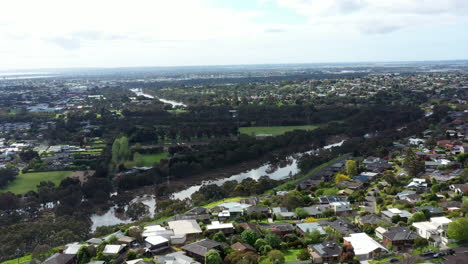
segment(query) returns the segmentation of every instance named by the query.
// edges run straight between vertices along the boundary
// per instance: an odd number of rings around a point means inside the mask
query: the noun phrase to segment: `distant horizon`
[[[440,63],[463,62],[468,63],[468,59],[452,59],[448,60],[416,60],[374,61],[353,61],[345,62],[347,61],[337,62],[309,62],[297,63],[293,62],[289,63],[258,63],[246,64],[248,63],[240,64],[228,64],[184,65],[163,65],[141,66],[127,66],[95,67],[91,66],[77,67],[71,67],[29,68],[7,69],[0,69],[0,74],[5,73],[10,73],[12,74],[24,72],[28,74],[38,74],[38,71],[43,71],[48,70],[55,71],[90,70],[103,70],[132,69],[171,68],[188,68],[217,67],[236,67],[269,66],[278,66],[285,65],[283,66],[305,65],[303,66],[312,65],[330,65],[375,64],[376,66],[388,64],[396,64],[401,63],[401,64],[424,63]]]

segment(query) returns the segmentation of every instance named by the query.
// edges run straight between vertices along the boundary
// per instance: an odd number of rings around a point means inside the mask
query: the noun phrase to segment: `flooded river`
[[[164,103],[172,105],[172,107],[180,106],[184,107],[188,106],[187,105],[181,102],[173,101],[174,100],[169,100],[162,98],[156,97],[149,94],[143,92],[142,89],[136,88],[132,89],[129,90],[136,94],[136,96],[141,96],[152,99],[156,99],[155,98]]]

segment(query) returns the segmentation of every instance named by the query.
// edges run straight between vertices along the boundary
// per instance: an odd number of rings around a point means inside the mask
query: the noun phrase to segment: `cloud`
[[[46,40],[57,45],[66,50],[75,50],[80,49],[81,45],[81,40],[77,38],[63,37],[58,37],[54,38],[51,38]]]
[[[468,1],[464,0],[427,0],[423,1],[417,0],[329,0],[325,1],[319,0],[276,0],[280,7],[291,9],[300,15],[305,16],[308,20],[309,24],[316,26],[326,26],[341,30],[345,30],[352,29],[364,34],[381,34],[390,33],[402,29],[427,25],[440,24],[459,24],[468,22]]]
[[[279,33],[286,32],[286,30],[285,29],[275,28],[268,28],[263,32],[268,33]]]

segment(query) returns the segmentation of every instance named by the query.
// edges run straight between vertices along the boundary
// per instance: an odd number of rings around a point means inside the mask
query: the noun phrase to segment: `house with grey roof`
[[[205,256],[207,252],[214,249],[215,250],[221,251],[222,249],[222,244],[216,241],[214,241],[209,239],[206,239],[189,244],[188,244],[182,247],[182,250],[186,252],[186,255],[202,263],[205,263]]]
[[[399,251],[403,251],[412,248],[415,239],[420,238],[420,236],[416,233],[412,231],[409,227],[396,227],[390,228],[386,232],[382,234],[383,239],[383,243],[387,248],[392,245],[392,249]]]
[[[313,261],[313,263],[335,263],[339,262],[339,258],[341,254],[342,250],[342,248],[339,244],[334,241],[325,241],[319,244],[308,245],[308,249],[310,254]]]

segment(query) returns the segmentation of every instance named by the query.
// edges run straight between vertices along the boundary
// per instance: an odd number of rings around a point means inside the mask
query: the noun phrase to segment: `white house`
[[[447,236],[448,224],[452,221],[446,217],[431,217],[430,221],[420,222],[416,222],[411,225],[416,228],[417,234],[426,239],[432,238],[434,240],[433,244],[438,247],[441,246],[445,246],[452,241],[450,241]]]
[[[333,210],[334,210],[335,214],[340,215],[344,215],[351,211],[352,211],[352,209],[349,202],[339,201],[337,202],[333,202],[329,204]]]
[[[374,240],[365,233],[356,233],[351,235],[348,237],[344,237],[344,243],[349,244],[354,248],[355,256],[360,260],[366,260],[371,259],[375,256],[380,255],[382,251],[388,251],[385,247]]]
[[[105,255],[109,255],[120,254],[126,247],[126,245],[124,244],[120,245],[106,245],[103,251],[104,256]]]

